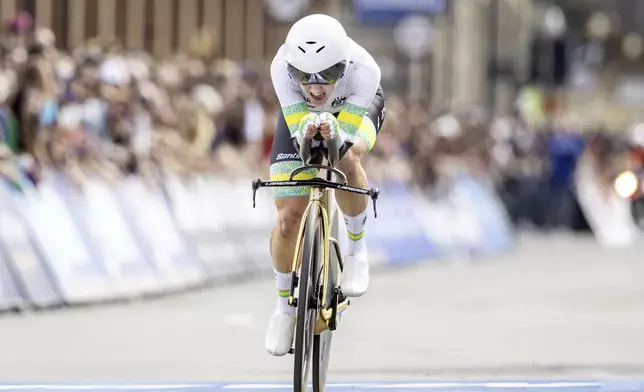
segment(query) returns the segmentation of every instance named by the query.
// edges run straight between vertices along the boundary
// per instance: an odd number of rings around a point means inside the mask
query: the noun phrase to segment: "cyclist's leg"
[[[349,246],[345,253],[346,267],[343,275],[342,284],[343,292],[348,296],[359,296],[367,292],[369,281],[369,270],[365,237],[365,229],[367,218],[368,196],[345,192],[337,192],[336,196],[340,210],[343,212],[349,238]],[[377,134],[384,121],[385,109],[385,103],[383,91],[380,87],[354,138],[354,143],[336,166],[346,174],[349,185],[368,188],[368,182],[366,174],[362,166],[362,160],[366,153],[372,149],[375,143]]]
[[[265,342],[267,351],[274,355],[285,355],[291,347],[294,332],[295,318],[295,308],[289,306],[287,301],[291,284],[291,270],[296,242],[302,216],[307,206],[310,189],[306,187],[274,188],[273,194],[277,211],[277,222],[271,234],[270,245],[270,251],[273,263],[278,295],[276,309],[271,319]],[[288,179],[291,172],[303,164],[290,138],[290,134],[284,118],[280,116],[273,142],[271,154],[270,179],[274,181],[284,181]],[[311,179],[317,174],[315,170],[310,170],[297,175],[295,179]]]

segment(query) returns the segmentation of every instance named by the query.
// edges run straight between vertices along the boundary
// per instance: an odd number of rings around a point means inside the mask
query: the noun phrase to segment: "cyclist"
[[[323,141],[313,140],[313,148],[333,139],[343,146],[341,158],[336,167],[345,173],[350,186],[368,187],[367,178],[361,164],[362,157],[373,148],[377,134],[384,120],[385,110],[384,96],[380,85],[381,69],[368,52],[348,37],[342,25],[335,19],[327,15],[316,14],[303,17],[292,26],[270,66],[271,77],[283,114],[279,118],[272,146],[270,172],[272,181],[287,180],[291,171],[304,164],[298,152],[303,139],[311,139],[319,132]],[[273,261],[278,295],[277,307],[271,318],[265,341],[266,351],[275,356],[285,355],[291,349],[295,323],[295,308],[289,306],[287,300],[291,284],[291,268],[301,220],[307,204],[310,188],[275,188],[274,196],[278,219],[271,236],[270,250]],[[368,199],[363,195],[337,192],[336,197],[347,227],[349,243],[344,255],[345,264],[341,285],[344,294],[351,297],[361,296],[367,291],[369,280],[369,268],[365,239]],[[313,169],[299,174],[294,179],[311,179],[318,173]]]

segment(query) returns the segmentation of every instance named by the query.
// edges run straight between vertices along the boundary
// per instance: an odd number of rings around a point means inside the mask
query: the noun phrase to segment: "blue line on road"
[[[445,392],[524,392],[528,391],[541,392],[644,392],[644,381],[600,381],[596,380],[578,381],[557,381],[527,380],[525,381],[471,381],[381,382],[331,383],[327,386],[327,390],[335,392],[351,391],[406,392],[420,391]],[[159,383],[141,384],[6,384],[0,384],[0,392],[11,391],[31,392],[60,391],[122,392],[126,391],[149,392],[175,392],[179,391],[194,392],[236,392],[266,390],[292,390],[291,383],[171,383],[163,384]]]

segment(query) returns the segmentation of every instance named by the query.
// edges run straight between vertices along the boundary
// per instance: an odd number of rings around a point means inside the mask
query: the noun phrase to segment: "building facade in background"
[[[507,109],[511,105],[513,85],[524,76],[528,53],[531,0],[445,0],[446,10],[440,14],[428,16],[434,28],[431,54],[421,60],[421,74],[410,76],[409,59],[396,47],[391,26],[364,26],[354,17],[354,0],[309,0],[303,13],[323,12],[333,15],[341,20],[352,37],[370,51],[383,68],[383,88],[401,94],[413,83],[419,83],[424,100],[436,107],[477,105],[490,106],[490,102],[497,103]],[[71,49],[89,38],[116,36],[127,48],[145,50],[160,59],[189,47],[192,34],[201,28],[209,28],[217,37],[219,54],[233,60],[248,60],[262,64],[270,60],[286,34],[290,23],[276,21],[267,10],[264,0],[1,0],[0,5],[0,20],[8,21],[16,10],[25,10],[33,14],[38,26],[51,28],[56,35],[58,47]],[[500,58],[508,71],[504,78],[497,78],[495,73],[490,76],[490,64],[497,64]]]
[[[234,60],[261,61],[274,53],[284,36],[287,26],[272,19],[265,10],[264,0],[1,0],[0,5],[0,19],[5,22],[10,19],[16,10],[24,10],[33,14],[38,26],[51,28],[57,36],[57,45],[62,48],[73,48],[89,38],[116,36],[129,48],[145,50],[161,58],[188,47],[192,34],[203,27],[211,29],[218,34],[220,54]],[[312,9],[320,2],[312,1]]]

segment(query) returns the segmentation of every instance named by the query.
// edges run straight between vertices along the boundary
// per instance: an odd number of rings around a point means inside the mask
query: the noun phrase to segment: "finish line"
[[[327,389],[335,392],[371,390],[384,392],[403,391],[466,392],[523,392],[527,391],[560,392],[644,392],[644,381],[555,381],[533,380],[531,381],[448,381],[421,382],[417,381],[377,382],[331,383],[327,385]],[[246,391],[269,390],[292,390],[292,384],[286,383],[133,383],[129,384],[121,383],[84,384],[80,383],[40,384],[6,384],[0,384],[0,391],[20,391],[24,392],[51,391],[77,391],[110,392],[135,391],[144,392],[174,392],[178,391],[199,392]]]

